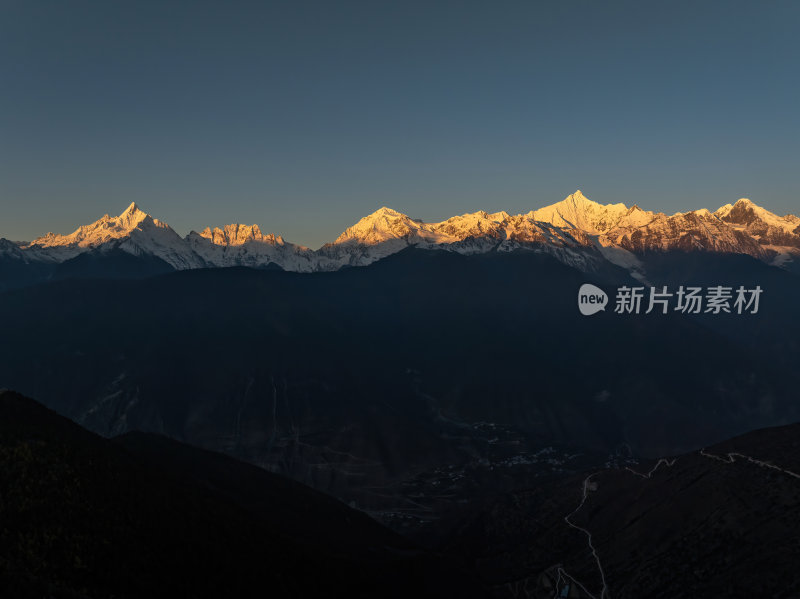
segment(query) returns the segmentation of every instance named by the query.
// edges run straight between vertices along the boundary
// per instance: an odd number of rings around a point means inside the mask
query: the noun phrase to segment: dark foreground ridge
[[[196,449],[153,434],[130,433],[114,440],[100,438],[28,398],[4,390],[0,394],[0,597],[250,597],[481,597],[480,587],[468,572],[427,551],[421,550],[360,512],[300,484],[221,455]]]

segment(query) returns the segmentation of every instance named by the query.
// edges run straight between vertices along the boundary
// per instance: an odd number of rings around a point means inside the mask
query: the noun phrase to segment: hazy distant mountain
[[[5,273],[0,288],[51,277],[55,265],[89,252],[96,254],[95,263],[114,248],[138,256],[158,259],[179,270],[204,267],[247,266],[257,268],[276,268],[298,272],[334,271],[345,266],[364,266],[411,246],[468,254],[528,250],[547,253],[585,272],[595,272],[606,261],[623,267],[639,279],[647,279],[647,268],[641,258],[651,253],[677,250],[746,254],[765,262],[793,270],[800,271],[800,218],[790,215],[780,217],[744,199],[713,212],[704,209],[670,215],[618,204],[600,205],[577,191],[561,202],[520,215],[479,212],[453,217],[439,223],[425,223],[385,207],[350,226],[334,241],[315,251],[286,241],[278,235],[263,233],[257,225],[233,224],[180,237],[169,226],[143,212],[134,203],[118,217],[106,216],[67,235],[49,233],[24,245],[0,239],[0,273]],[[39,265],[35,275],[19,276],[21,265]],[[108,268],[123,277],[126,269]],[[80,269],[74,267],[68,270],[79,277]]]

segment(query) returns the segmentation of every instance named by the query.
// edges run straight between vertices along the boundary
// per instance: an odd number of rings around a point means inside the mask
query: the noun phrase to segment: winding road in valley
[[[555,582],[555,597],[568,597],[569,588],[564,585],[574,584],[590,599],[610,599],[610,595],[605,571],[593,539],[591,531],[572,522],[571,518],[581,511],[587,503],[590,492],[597,490],[598,483],[592,479],[606,470],[602,470],[591,474],[583,480],[581,501],[577,507],[563,518],[566,524],[586,536],[588,548],[596,564],[603,585],[598,594],[594,594],[587,589],[585,585],[567,572],[559,565],[555,568],[558,576]],[[767,461],[761,460],[748,455],[736,452],[730,452],[720,455],[709,453],[703,448],[697,454],[723,464],[733,464],[740,460],[748,462],[763,468],[774,470],[800,481],[800,474]],[[640,478],[649,479],[662,467],[671,468],[677,462],[677,458],[670,459],[662,458],[646,473],[639,472],[630,467],[624,469]]]

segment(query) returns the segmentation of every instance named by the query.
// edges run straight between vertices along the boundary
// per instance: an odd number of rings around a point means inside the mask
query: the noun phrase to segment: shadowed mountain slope
[[[337,597],[480,596],[480,587],[472,582],[469,574],[414,546],[362,514],[304,486],[234,460],[151,435],[132,433],[114,441],[102,439],[27,398],[5,391],[0,394],[0,594],[9,597],[217,597],[224,596]]]
[[[423,473],[451,465],[491,472],[496,461],[529,456],[554,443],[577,451],[608,453],[627,446],[636,456],[657,456],[686,451],[755,428],[798,419],[796,357],[799,334],[792,299],[800,294],[800,278],[746,256],[728,256],[700,265],[676,255],[659,267],[675,281],[697,284],[763,284],[762,308],[757,315],[614,314],[612,307],[590,318],[579,315],[575,296],[586,275],[546,254],[519,252],[472,255],[410,249],[366,267],[311,274],[241,269],[189,270],[137,281],[66,281],[0,294],[0,322],[5,342],[0,347],[0,385],[20,390],[106,437],[137,429],[155,432],[233,456],[293,478],[371,511],[419,510],[431,516],[427,498],[408,490],[406,482]],[[622,268],[610,267],[590,280],[612,294],[618,284],[637,284]]]

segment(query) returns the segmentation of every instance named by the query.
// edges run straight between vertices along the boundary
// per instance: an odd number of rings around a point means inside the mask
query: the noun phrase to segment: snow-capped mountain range
[[[673,250],[747,254],[772,265],[796,267],[800,260],[800,218],[794,215],[778,216],[744,198],[713,211],[703,209],[670,215],[619,204],[602,205],[588,199],[579,190],[557,203],[523,214],[475,212],[452,217],[440,223],[426,223],[385,207],[359,220],[333,241],[316,250],[284,241],[280,235],[264,234],[257,225],[234,224],[181,236],[168,225],[156,219],[132,204],[118,217],[106,216],[67,235],[49,233],[26,244],[0,239],[0,257],[26,263],[62,263],[88,252],[102,253],[118,249],[133,255],[159,258],[175,269],[239,266],[280,268],[298,272],[332,271],[347,266],[364,266],[411,246],[467,254],[524,250],[549,253],[563,262],[590,272],[605,260],[625,268],[640,279],[645,276],[640,258],[650,252]]]

